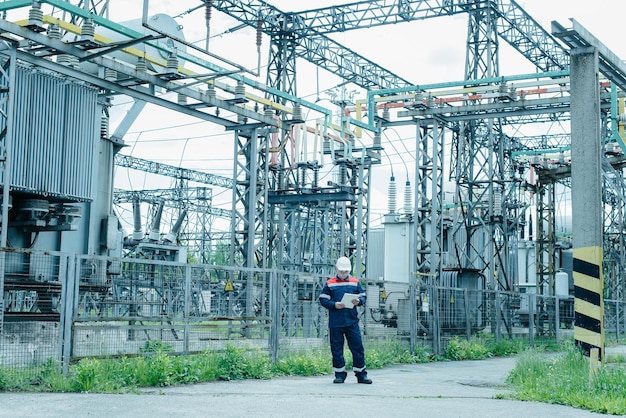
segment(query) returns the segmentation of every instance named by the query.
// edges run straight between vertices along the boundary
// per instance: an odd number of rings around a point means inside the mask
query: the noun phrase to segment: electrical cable
[[[400,153],[386,133],[387,129],[392,131],[398,136],[398,140],[401,142],[405,141],[404,140],[397,131],[393,128],[386,128],[381,132],[384,134],[388,141],[389,145],[393,148],[396,153],[396,154],[400,159],[405,168],[406,176],[408,182],[409,180],[409,172],[408,167],[404,159]],[[390,165],[391,163],[391,158],[390,160]],[[388,155],[387,152],[386,155]],[[406,150],[406,145],[405,148]],[[408,153],[408,148],[407,151]]]

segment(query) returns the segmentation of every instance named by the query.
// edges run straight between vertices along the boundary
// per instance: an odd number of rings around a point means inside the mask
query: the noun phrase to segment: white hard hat
[[[337,270],[342,271],[351,271],[352,269],[351,263],[349,259],[346,257],[341,257],[336,261],[336,266]]]

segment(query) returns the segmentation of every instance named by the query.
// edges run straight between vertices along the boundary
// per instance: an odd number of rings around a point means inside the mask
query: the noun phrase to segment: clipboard
[[[358,294],[347,293],[343,295],[341,302],[342,303],[344,304],[346,308],[354,308],[355,305],[352,302],[353,299],[358,299]]]

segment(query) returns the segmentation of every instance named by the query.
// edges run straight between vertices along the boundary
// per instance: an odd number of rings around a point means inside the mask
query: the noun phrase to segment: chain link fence
[[[67,371],[70,363],[84,357],[104,357],[149,355],[158,347],[180,355],[221,350],[229,343],[257,350],[265,350],[274,361],[282,351],[327,346],[327,312],[319,305],[317,298],[327,278],[311,274],[193,264],[86,256],[72,256],[60,253],[17,250],[0,251],[0,266],[3,312],[0,330],[0,356],[3,367],[37,370],[55,363]],[[436,354],[442,354],[449,340],[455,338],[470,339],[478,336],[483,339],[524,338],[532,345],[537,337],[558,341],[573,334],[574,302],[572,297],[551,297],[528,293],[483,290],[483,284],[457,280],[463,286],[433,286],[362,279],[368,298],[367,306],[359,307],[365,339],[393,339],[404,342],[411,348],[421,344]],[[623,337],[626,327],[625,302],[606,300],[605,328],[607,334]]]

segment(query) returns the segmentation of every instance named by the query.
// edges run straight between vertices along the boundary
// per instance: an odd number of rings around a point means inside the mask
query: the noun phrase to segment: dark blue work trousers
[[[342,369],[345,374],[344,343],[344,337],[352,354],[353,368],[357,376],[366,373],[365,368],[365,355],[361,337],[359,323],[350,326],[329,328],[330,340],[330,345],[332,357],[333,370],[337,373]]]

